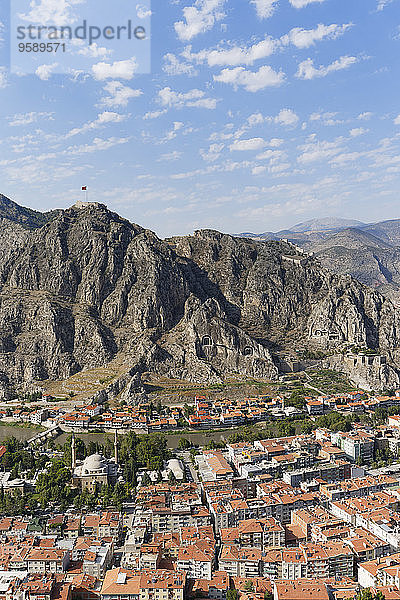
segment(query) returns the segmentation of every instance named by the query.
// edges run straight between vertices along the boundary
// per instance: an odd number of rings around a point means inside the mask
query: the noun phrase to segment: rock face
[[[345,374],[352,379],[353,383],[357,386],[367,390],[392,390],[397,388],[399,384],[399,372],[394,368],[386,363],[386,357],[378,356],[361,356],[356,357],[349,355],[345,356],[341,355],[335,355],[324,360],[324,365],[326,368],[333,369]]]
[[[126,368],[114,391],[126,396],[140,384],[140,374],[147,371],[198,382],[217,382],[230,373],[262,378],[275,378],[279,373],[271,353],[276,348],[334,348],[348,342],[379,349],[386,354],[392,366],[400,365],[400,319],[391,302],[349,277],[337,276],[322,268],[318,261],[298,254],[290,244],[272,241],[260,243],[207,230],[194,235],[162,241],[153,233],[123,219],[100,204],[62,210],[40,228],[30,230],[10,221],[0,244],[0,387],[27,385],[34,381],[65,378],[82,370],[103,366],[115,360],[123,361]]]

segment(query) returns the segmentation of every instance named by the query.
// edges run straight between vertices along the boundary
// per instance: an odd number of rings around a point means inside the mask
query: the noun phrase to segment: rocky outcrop
[[[258,378],[275,378],[279,374],[272,355],[276,347],[294,350],[311,347],[329,349],[352,343],[382,349],[393,368],[400,363],[400,322],[396,311],[389,301],[350,278],[335,275],[321,267],[317,260],[298,254],[291,244],[273,241],[260,243],[207,230],[188,236],[162,241],[153,233],[123,219],[100,204],[72,208],[61,212],[38,229],[29,231],[17,223],[8,222],[8,232],[0,242],[0,380],[18,386],[48,379],[64,379],[79,371],[106,365],[116,360],[126,368],[108,390],[109,395],[127,398],[141,390],[140,375],[147,371],[196,382],[218,382],[231,373]]]
[[[400,374],[398,370],[386,362],[386,357],[378,356],[360,356],[356,357],[347,355],[335,355],[324,360],[324,367],[338,371],[347,375],[355,385],[369,391],[390,390],[398,389],[400,382]]]

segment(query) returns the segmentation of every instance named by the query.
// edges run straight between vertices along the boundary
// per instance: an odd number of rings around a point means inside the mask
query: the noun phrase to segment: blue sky
[[[69,206],[81,197],[81,185],[89,186],[89,200],[102,202],[125,217],[157,232],[161,236],[189,233],[198,228],[213,228],[228,232],[277,230],[314,217],[339,216],[369,221],[400,217],[400,0],[152,0],[151,72],[139,75],[134,56],[114,57],[97,45],[87,73],[74,70],[60,75],[40,65],[32,75],[13,74],[8,69],[7,14],[0,15],[2,38],[0,80],[0,191],[19,203],[41,210]],[[32,8],[50,11],[95,0],[31,0]],[[137,20],[145,6],[132,2],[127,15]]]

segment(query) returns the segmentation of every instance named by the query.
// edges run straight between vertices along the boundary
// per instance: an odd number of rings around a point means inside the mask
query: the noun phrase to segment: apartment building
[[[193,544],[180,547],[177,557],[177,570],[185,572],[190,579],[200,579],[211,580],[214,561],[214,545],[206,542],[201,542],[199,541]]]
[[[186,583],[186,574],[160,570],[143,572],[132,571],[120,568],[116,568],[108,571],[104,580],[101,590],[100,596],[101,600],[183,600]]]
[[[352,431],[344,433],[342,432],[332,433],[331,438],[331,442],[343,450],[347,458],[355,462],[359,460],[364,463],[368,463],[372,461],[374,456],[375,438],[374,434],[363,431]]]
[[[219,567],[221,571],[225,571],[229,575],[233,577],[244,577],[248,578],[261,576],[263,571],[262,566],[262,552],[256,548],[248,548],[240,549],[234,546],[222,546],[219,562]]]
[[[28,573],[41,573],[45,574],[50,573],[64,573],[67,569],[69,562],[69,552],[63,549],[49,548],[32,548],[27,555],[25,559]]]

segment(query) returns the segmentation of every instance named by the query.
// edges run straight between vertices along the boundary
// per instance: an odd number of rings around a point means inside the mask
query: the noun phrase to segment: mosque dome
[[[105,459],[99,454],[94,454],[87,457],[84,461],[82,467],[83,467],[82,472],[90,472],[101,471],[106,468],[107,464]]]

